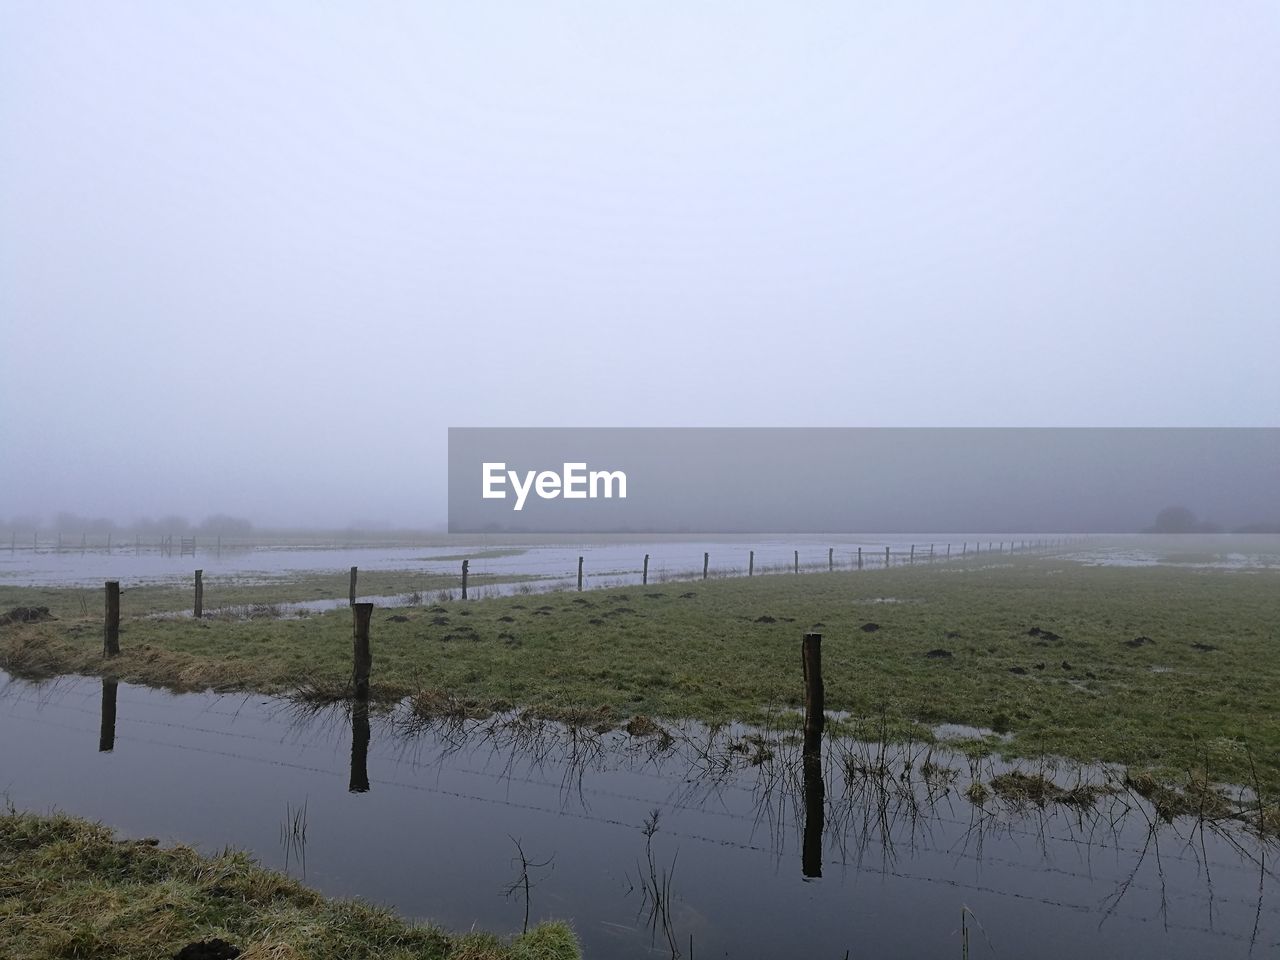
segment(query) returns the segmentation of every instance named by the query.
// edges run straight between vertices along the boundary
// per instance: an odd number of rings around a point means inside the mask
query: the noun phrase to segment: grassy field
[[[562,923],[546,923],[507,943],[481,932],[455,936],[429,926],[411,926],[388,912],[357,902],[328,900],[286,876],[257,867],[245,854],[230,852],[207,858],[186,847],[162,849],[147,841],[118,841],[106,827],[64,816],[40,817],[11,811],[0,816],[0,955],[9,960],[45,960],[50,957],[109,958],[170,958],[190,944],[217,939],[240,949],[242,960],[575,960],[580,954],[574,933]]]
[[[1012,739],[973,739],[964,748],[1016,756],[1059,755],[1083,761],[1108,761],[1152,771],[1167,779],[1225,781],[1280,792],[1280,717],[1274,707],[1280,684],[1280,570],[1232,571],[1171,567],[1085,567],[1050,558],[1032,557],[851,573],[786,575],[450,602],[376,611],[372,632],[374,697],[414,696],[445,709],[523,706],[547,716],[611,725],[633,715],[752,721],[802,702],[800,639],[806,631],[822,632],[828,710],[847,712],[846,731],[922,735],[941,722],[990,728]],[[351,616],[346,609],[298,620],[167,621],[136,618],[122,624],[120,658],[101,659],[100,595],[88,616],[0,628],[0,667],[21,675],[106,672],[127,680],[176,687],[342,695],[350,674]],[[5,602],[47,602],[36,590],[19,597],[9,590]]]

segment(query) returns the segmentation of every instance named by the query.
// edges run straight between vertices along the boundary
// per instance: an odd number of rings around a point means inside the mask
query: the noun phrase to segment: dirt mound
[[[1058,635],[1051,631],[1045,630],[1037,626],[1033,626],[1027,631],[1027,635],[1044,641],[1051,642],[1063,639]]]
[[[218,938],[191,943],[184,947],[174,956],[174,960],[234,960],[241,955],[240,949]]]
[[[25,623],[38,622],[58,619],[50,614],[48,607],[38,607],[16,606],[6,613],[0,615],[0,626],[16,623]]]
[[[880,624],[873,622],[866,622],[859,629],[866,633],[870,633],[875,632],[881,629]]]
[[[1153,644],[1156,642],[1147,636],[1139,636],[1124,642],[1125,645],[1131,648],[1138,648],[1149,644]]]
[[[925,657],[931,659],[950,659],[954,656],[951,651],[941,648],[935,648],[925,653]]]

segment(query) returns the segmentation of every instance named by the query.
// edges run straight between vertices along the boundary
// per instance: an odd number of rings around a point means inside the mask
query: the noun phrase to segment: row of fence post
[[[1007,544],[1010,555],[1019,548],[1019,542],[989,541],[987,550],[1003,555]],[[580,593],[584,588],[584,555],[578,555],[577,562],[576,588]],[[462,560],[462,599],[468,599],[469,560]],[[649,578],[650,555],[646,553],[643,557],[641,585],[647,585]],[[710,575],[709,552],[703,552],[702,580],[708,580]],[[1034,540],[1029,549],[1041,549],[1062,544],[1068,541],[1054,541],[1050,543]],[[864,570],[863,546],[856,549],[856,558],[852,562],[857,570]],[[836,572],[835,547],[828,547],[828,572]],[[753,578],[755,565],[755,550],[749,550],[747,576]],[[906,556],[906,564],[914,565],[916,558],[916,544],[910,544]],[[798,550],[793,550],[793,572],[799,575],[801,568]],[[888,569],[892,564],[891,547],[887,545],[884,550],[884,566]],[[928,561],[933,562],[936,558],[936,544],[930,543],[926,554]],[[961,556],[968,556],[968,543],[963,541]],[[355,567],[352,571],[352,604],[354,600]],[[952,543],[947,543],[945,557],[950,559]],[[981,554],[980,543],[975,542],[975,554]],[[1027,541],[1020,541],[1022,550],[1028,549]]]
[[[119,604],[119,581],[107,581],[107,617],[108,621],[106,647],[109,653],[118,652],[112,650],[112,599],[114,595],[115,627],[118,634]],[[203,615],[203,569],[197,569],[194,573],[194,593],[193,616],[199,620]],[[351,566],[349,573],[349,606],[355,607],[358,594],[358,566]],[[461,597],[468,600],[469,560],[463,560],[461,574]],[[584,587],[584,555],[578,557],[576,586],[580,593]],[[644,554],[642,570],[642,585],[648,585],[650,554]],[[706,581],[709,577],[709,552],[704,552],[703,558],[702,579]],[[755,551],[749,550],[747,577],[754,576]],[[856,570],[864,570],[863,548],[859,546],[856,553]],[[834,546],[828,549],[828,572],[835,572]],[[793,572],[800,573],[799,553],[796,549],[793,553]],[[885,568],[891,565],[891,547],[885,546]],[[908,564],[914,564],[915,547],[912,543],[908,555]],[[991,541],[988,547],[996,546],[996,552],[1002,552],[1004,544]],[[930,543],[928,556],[931,561],[935,555],[935,545]],[[963,542],[961,556],[967,556],[968,542]],[[947,543],[946,557],[951,557],[951,544]],[[980,554],[980,544],[975,542],[975,554]],[[1015,548],[1010,543],[1010,553]]]

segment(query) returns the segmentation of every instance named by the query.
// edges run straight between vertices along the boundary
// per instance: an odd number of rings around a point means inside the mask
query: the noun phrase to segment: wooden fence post
[[[353,604],[353,682],[354,696],[359,700],[367,700],[369,695],[369,682],[372,661],[370,643],[370,624],[374,604],[370,602]]]
[[[885,566],[886,570],[890,568],[891,561],[890,558],[890,550],[889,546],[886,546],[885,551]]]
[[[196,620],[202,619],[203,613],[203,596],[202,569],[196,569],[195,574],[194,597],[194,606],[193,615]]]
[[[709,552],[704,552],[704,560],[702,578],[704,581],[708,579],[709,561]]]
[[[355,606],[357,595],[357,590],[358,568],[355,566],[351,566],[349,576],[349,606]]]
[[[804,635],[802,643],[802,658],[805,690],[804,751],[819,750],[825,722],[825,695],[821,664],[821,634],[810,633]]]
[[[910,548],[909,561],[910,565],[914,563],[914,554],[915,550],[914,548],[915,544],[911,544]]]
[[[462,581],[461,598],[465,601],[468,597],[468,588],[469,560],[462,560]]]
[[[863,563],[862,548],[860,545],[857,549],[857,569],[862,571],[863,567]]]
[[[949,558],[951,554],[951,545],[952,544],[948,543],[946,549],[946,557]]]
[[[834,548],[829,546],[829,554],[828,558],[829,564],[829,572],[834,572]]]
[[[799,573],[798,550],[794,551],[794,571],[797,575]]]
[[[643,565],[642,585],[647,585],[648,571],[650,555],[645,553]]]
[[[749,560],[748,575],[749,577],[753,576],[754,564],[754,549],[749,552]]]
[[[119,581],[105,581],[106,598],[105,607],[104,656],[115,656],[119,654],[120,589]]]
[[[579,556],[578,559],[577,582],[577,588],[578,592],[581,592],[583,588],[583,556]]]

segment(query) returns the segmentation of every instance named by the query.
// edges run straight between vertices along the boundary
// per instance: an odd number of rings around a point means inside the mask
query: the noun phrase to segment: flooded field
[[[105,821],[127,834],[194,844],[206,851],[239,846],[331,895],[361,897],[446,926],[518,932],[528,917],[571,919],[589,957],[963,957],[1012,956],[1270,957],[1280,942],[1274,853],[1232,820],[1162,819],[1107,769],[976,761],[922,744],[895,747],[828,739],[820,767],[804,767],[796,738],[777,731],[643,723],[602,735],[511,715],[424,724],[402,711],[372,715],[343,706],[317,711],[262,696],[175,695],[101,679],[65,678],[36,685],[0,676],[0,789],[20,810],[59,810]],[[1064,792],[1045,795],[1007,787],[1050,781]]]
[[[587,587],[639,583],[647,555],[650,582],[701,576],[705,556],[712,576],[745,575],[753,565],[755,573],[791,572],[798,561],[801,570],[855,569],[861,552],[865,568],[883,567],[887,547],[894,565],[1037,549],[1036,544],[1066,541],[1064,536],[977,533],[932,535],[737,537],[667,539],[598,537],[584,541],[540,539],[437,541],[414,545],[345,545],[339,542],[290,543],[198,541],[192,554],[160,549],[154,544],[117,544],[108,549],[104,541],[85,544],[43,542],[35,549],[30,542],[0,549],[0,586],[100,586],[105,579],[118,579],[123,586],[187,581],[197,566],[210,578],[247,583],[265,583],[357,567],[362,571],[418,571],[425,574],[458,575],[465,558],[473,575],[535,577],[546,586],[576,582],[578,557],[583,557],[584,582]]]

